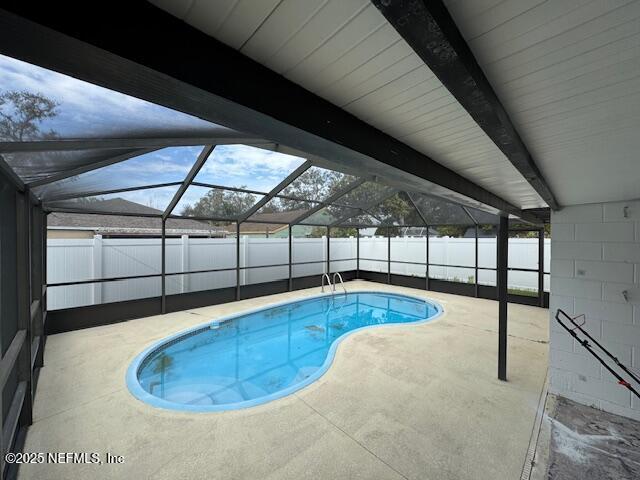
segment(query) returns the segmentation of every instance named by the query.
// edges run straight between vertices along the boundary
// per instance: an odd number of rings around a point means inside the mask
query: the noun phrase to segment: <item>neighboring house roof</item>
[[[267,229],[271,233],[275,233],[287,228],[289,223],[305,213],[305,210],[292,210],[294,211],[253,214],[250,219],[259,220],[260,222],[253,222],[249,221],[240,224],[240,229],[241,234],[256,233],[266,233]],[[261,222],[267,222],[269,223],[259,223]]]
[[[97,234],[120,235],[161,235],[161,222],[159,218],[92,214],[53,212],[47,216],[47,227],[53,229],[91,230]],[[223,236],[227,233],[224,228],[209,225],[207,222],[189,219],[178,219],[168,218],[166,224],[166,235],[192,235]],[[107,210],[121,213],[148,214],[162,215],[162,211],[120,198],[100,201],[100,210]]]
[[[53,212],[48,215],[47,227],[53,229],[93,230],[96,234],[115,235],[161,235],[161,226],[159,218],[93,214]],[[256,222],[249,221],[241,223],[240,228],[241,234],[258,234],[275,233],[287,228],[289,223],[303,214],[306,210],[294,210],[292,211],[254,214],[251,219],[260,221]],[[181,234],[216,236],[235,235],[235,225],[224,227],[211,226],[205,221],[167,218],[166,235],[183,235]],[[161,215],[162,211],[120,198],[101,200],[90,207],[95,210],[114,212],[126,214],[146,214]]]

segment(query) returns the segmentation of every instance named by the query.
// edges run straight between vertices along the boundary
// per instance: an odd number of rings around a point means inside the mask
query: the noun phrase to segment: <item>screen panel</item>
[[[383,201],[386,197],[391,195],[396,190],[379,182],[367,181],[337,199],[334,204],[353,208],[364,209],[374,206],[378,203]]]
[[[3,153],[2,156],[5,160],[25,183],[29,183],[44,179],[50,176],[71,171],[77,168],[84,167],[118,157],[145,153],[145,149],[129,148],[104,149],[28,152],[19,152]],[[39,187],[34,187],[34,194],[39,195]]]
[[[210,185],[256,191],[265,193],[269,192],[296,169],[305,162],[304,158],[251,146],[239,144],[235,145],[217,145],[193,181]]]
[[[425,223],[408,196],[405,192],[399,192],[387,198],[381,203],[369,209],[371,213],[381,220],[382,225],[395,226],[425,226]]]
[[[300,277],[316,275],[320,275],[326,271],[327,235],[327,228],[318,226],[293,225],[292,230],[292,270],[292,277]]]
[[[323,208],[313,214],[302,221],[301,224],[314,225],[330,225],[343,218],[351,217],[358,214],[359,210],[334,204]]]
[[[316,166],[312,166],[295,180],[288,186],[280,192],[280,195],[292,197],[307,200],[322,202],[341,189],[346,187],[357,179],[354,176]]]
[[[57,196],[68,195],[86,196],[110,190],[140,187],[169,183],[183,182],[204,147],[199,145],[191,147],[174,147],[164,148],[88,172],[34,188],[36,195],[44,200],[53,199]]]
[[[260,200],[264,196],[256,194],[245,192],[215,188],[211,188],[192,185],[187,188],[185,193],[174,209],[172,214],[187,217],[201,217],[225,219],[235,219],[244,214]]]
[[[44,203],[45,208],[55,211],[63,209],[83,210],[89,212],[100,212],[120,214],[155,215],[161,216],[163,212],[168,206],[180,186],[171,186],[136,190],[105,195],[82,197],[64,200],[53,201]]]
[[[422,194],[414,193],[407,194],[413,201],[426,221],[430,225],[470,225],[475,223],[469,215],[464,210],[460,205],[455,204],[444,201],[437,198]]]
[[[293,222],[300,217],[319,205],[318,203],[279,197],[274,197],[246,220],[249,221],[282,222],[286,223]]]

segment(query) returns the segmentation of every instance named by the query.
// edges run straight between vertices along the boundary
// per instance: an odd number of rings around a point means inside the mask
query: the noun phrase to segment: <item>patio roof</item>
[[[51,51],[43,51],[41,41],[35,50],[30,40],[41,27],[9,12],[1,15],[7,30],[25,40],[8,42],[2,52],[13,57],[56,70],[158,105],[187,113],[210,124],[207,128],[217,129],[208,141],[201,135],[172,135],[168,139],[163,135],[151,134],[125,140],[110,138],[73,138],[59,143],[54,150],[83,150],[110,147],[155,149],[168,146],[203,145],[239,144],[263,146],[306,159],[314,165],[346,173],[367,172],[368,179],[408,192],[427,194],[496,214],[516,216],[534,224],[541,220],[522,208],[547,206],[505,158],[490,140],[484,139],[483,152],[468,150],[465,142],[475,136],[457,134],[448,139],[474,157],[501,159],[494,176],[499,181],[489,188],[476,173],[470,171],[463,174],[446,167],[446,148],[431,152],[381,127],[347,105],[340,109],[281,76],[176,20],[152,6],[135,4],[126,15],[117,14],[118,22],[128,22],[140,17],[154,29],[161,29],[175,42],[188,42],[190,55],[180,60],[180,71],[172,70],[169,83],[166,73],[153,80],[176,50],[185,50],[175,44],[167,45],[165,58],[143,54],[149,38],[155,38],[155,31],[147,31],[147,38],[119,40],[119,46],[107,44],[113,37],[107,34],[101,48],[127,59],[127,47],[136,44],[140,51],[135,61],[117,66],[110,61],[120,62],[115,57],[100,66],[75,62],[90,52],[69,54],[65,67],[58,63],[56,51],[75,51],[77,38],[93,45],[105,33],[86,24],[73,26],[72,40],[50,30],[44,35],[51,35]],[[26,13],[16,3],[11,10],[41,23],[50,23],[54,30],[65,31],[68,26],[57,10]],[[201,64],[189,66],[193,60],[202,56],[206,49],[208,58],[214,56],[229,68],[203,78]],[[47,148],[51,143],[30,141],[19,147],[20,151]],[[258,75],[269,94],[256,96],[252,82]],[[136,29],[123,27],[123,34],[135,35]],[[114,69],[128,74],[115,77],[108,72]],[[121,81],[126,77],[137,78],[134,83]],[[436,145],[435,140],[427,136],[422,140]],[[117,13],[105,7],[104,16]],[[132,132],[139,133],[139,125],[134,125]],[[182,74],[189,71],[195,72],[187,78]],[[121,151],[119,155],[126,156],[133,152]],[[145,67],[139,72],[135,62]],[[234,81],[226,78],[233,71]],[[8,152],[3,142],[0,151]],[[303,115],[312,110],[315,115]],[[163,2],[170,9],[171,2]],[[450,119],[454,124],[463,122]]]

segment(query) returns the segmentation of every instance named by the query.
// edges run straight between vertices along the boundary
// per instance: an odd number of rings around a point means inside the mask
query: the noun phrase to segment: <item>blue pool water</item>
[[[202,411],[229,410],[257,405],[291,393],[313,382],[329,368],[338,342],[352,331],[372,326],[427,321],[441,312],[441,308],[435,304],[408,296],[383,293],[359,292],[346,294],[326,295],[278,305],[210,323],[166,339],[139,355],[130,366],[127,379],[129,388],[135,396],[155,406],[181,410]]]

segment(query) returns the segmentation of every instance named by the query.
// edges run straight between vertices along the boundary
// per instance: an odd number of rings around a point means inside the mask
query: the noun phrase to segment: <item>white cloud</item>
[[[216,147],[213,154],[205,164],[197,177],[198,181],[217,185],[237,187],[244,185],[249,189],[267,192],[305,161],[302,158],[245,145],[225,145]]]

